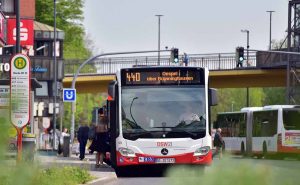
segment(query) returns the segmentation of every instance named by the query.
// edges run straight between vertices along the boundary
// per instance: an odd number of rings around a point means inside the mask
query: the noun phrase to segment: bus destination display
[[[135,69],[133,70],[127,70],[122,71],[122,85],[158,85],[156,84],[165,85],[203,85],[204,81],[203,70],[198,69],[156,69],[151,71],[150,69],[146,70],[141,69],[139,70]]]

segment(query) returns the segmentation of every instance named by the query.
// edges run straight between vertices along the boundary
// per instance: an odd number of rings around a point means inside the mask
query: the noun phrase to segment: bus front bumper
[[[176,164],[205,165],[210,165],[212,161],[212,151],[210,150],[206,155],[198,156],[194,156],[194,153],[186,153],[178,155],[162,156],[158,156],[142,154],[135,154],[135,157],[132,157],[122,156],[121,153],[117,151],[117,166],[141,165],[145,165],[166,164]]]

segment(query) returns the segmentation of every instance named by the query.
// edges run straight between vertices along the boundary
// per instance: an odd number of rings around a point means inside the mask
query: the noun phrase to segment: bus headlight
[[[120,152],[122,156],[131,157],[135,157],[135,154],[133,150],[126,148],[119,148],[119,152]]]
[[[194,156],[200,156],[207,155],[210,150],[210,147],[209,146],[205,146],[200,148],[199,148],[194,152]]]

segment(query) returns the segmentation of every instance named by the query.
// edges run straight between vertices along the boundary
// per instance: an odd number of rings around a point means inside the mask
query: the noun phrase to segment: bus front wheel
[[[125,168],[126,167],[117,167],[115,168],[115,172],[117,176],[118,177],[126,177],[128,174]]]

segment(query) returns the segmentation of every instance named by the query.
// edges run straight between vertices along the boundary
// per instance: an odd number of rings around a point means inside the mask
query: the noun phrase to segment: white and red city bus
[[[169,67],[157,66],[155,67],[142,67],[124,68],[117,72],[116,81],[110,83],[108,91],[108,102],[107,111],[108,115],[110,132],[111,160],[113,166],[118,174],[127,167],[131,166],[146,165],[169,164],[193,164],[206,165],[211,163],[212,159],[212,145],[211,140],[209,118],[210,111],[208,106],[216,105],[216,90],[208,88],[208,70],[204,68],[194,67]],[[186,111],[190,111],[189,116],[183,117]]]
[[[226,150],[233,152],[242,153],[246,151],[251,154],[262,156],[269,154],[279,154],[284,157],[292,155],[299,156],[300,152],[300,106],[292,105],[269,105],[271,106],[257,107],[249,107],[241,109],[239,112],[218,113],[216,124],[214,127],[218,127],[222,128],[222,134],[225,142]]]

